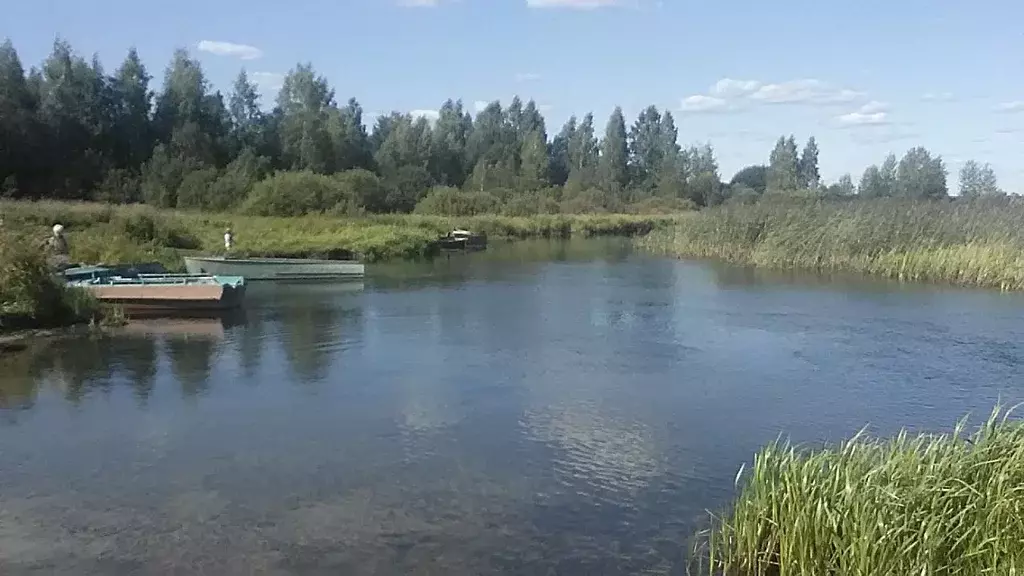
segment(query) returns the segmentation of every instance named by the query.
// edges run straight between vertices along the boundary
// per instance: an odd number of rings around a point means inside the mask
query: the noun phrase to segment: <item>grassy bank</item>
[[[640,244],[656,252],[685,257],[712,257],[742,264],[776,268],[798,268],[821,271],[866,273],[904,280],[948,282],[961,285],[994,287],[1010,291],[1024,288],[1024,202],[1013,198],[971,202],[961,201],[912,202],[891,200],[834,202],[772,200],[750,205],[731,205],[680,216],[677,225],[658,230],[642,240]]]
[[[40,248],[14,235],[0,231],[0,333],[16,330],[59,327],[82,323],[99,321],[109,314],[86,290],[68,287],[54,276]]]
[[[701,535],[696,553],[703,560],[699,572],[715,575],[746,576],[774,575],[785,576],[856,575],[985,574],[1002,575],[1019,574],[1024,564],[1024,427],[996,409],[988,421],[976,433],[965,435],[962,421],[952,434],[912,436],[904,433],[888,441],[859,436],[833,449],[805,453],[784,442],[773,443],[757,455],[752,469],[741,474],[742,487],[731,513],[713,520],[711,529]]]
[[[0,202],[0,211],[8,228],[19,235],[44,236],[55,221],[64,224],[68,232],[73,262],[124,262],[159,261],[173,269],[181,268],[181,255],[191,252],[216,253],[222,250],[224,228],[229,226],[234,230],[238,252],[252,255],[287,257],[354,255],[369,262],[393,259],[416,258],[429,254],[437,237],[456,227],[487,233],[490,238],[565,237],[576,235],[638,235],[671,224],[676,217],[660,215],[542,215],[527,217],[486,216],[454,217],[414,215],[386,215],[351,218],[312,216],[289,218],[247,216],[159,210],[144,206],[117,206],[87,203],[41,202]]]

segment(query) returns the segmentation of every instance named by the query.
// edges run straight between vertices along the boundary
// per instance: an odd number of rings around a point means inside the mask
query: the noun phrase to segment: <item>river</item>
[[[869,423],[874,434],[892,434],[900,428],[944,432],[968,411],[984,416],[998,400],[1024,401],[1024,295],[861,280],[769,274],[708,263],[676,261],[635,253],[624,240],[501,243],[482,253],[423,263],[370,266],[363,284],[250,285],[245,314],[218,320],[142,323],[110,335],[57,341],[0,359],[0,573],[5,575],[322,574],[370,575],[413,574],[683,574],[688,542],[709,510],[728,505],[737,470],[759,447],[782,434],[807,443],[843,439]]]

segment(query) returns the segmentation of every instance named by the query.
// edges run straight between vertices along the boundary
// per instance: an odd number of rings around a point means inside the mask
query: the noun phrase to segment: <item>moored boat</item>
[[[188,257],[184,258],[187,271],[193,274],[204,274],[232,276],[241,276],[248,280],[321,280],[359,278],[364,276],[364,264],[353,260],[329,260],[290,258],[247,258],[211,257]]]
[[[221,311],[239,307],[244,299],[245,289],[245,278],[239,277],[180,274],[140,274],[132,276],[99,276],[87,279],[69,280],[68,285],[88,289],[99,301],[120,304],[127,312],[182,313],[201,311]]]
[[[442,250],[482,250],[486,248],[487,244],[487,239],[486,234],[477,234],[464,230],[456,229],[439,239],[438,243]]]

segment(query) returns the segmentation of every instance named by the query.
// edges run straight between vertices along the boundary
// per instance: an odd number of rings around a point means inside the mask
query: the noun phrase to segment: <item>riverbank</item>
[[[105,308],[85,290],[67,286],[55,277],[41,248],[11,233],[0,231],[0,335],[42,329],[54,328],[86,323],[95,323],[120,315]]]
[[[1024,427],[998,408],[976,433],[965,435],[963,420],[951,434],[914,436],[904,433],[891,440],[879,440],[860,435],[832,449],[808,453],[785,442],[774,442],[756,455],[752,470],[740,471],[741,491],[730,514],[713,519],[712,527],[699,538],[695,555],[704,561],[699,572],[743,576],[778,574],[804,575],[839,574],[1010,574],[1024,565],[1024,519],[1019,512],[1024,508]]]
[[[678,216],[677,224],[658,230],[641,240],[640,245],[654,252],[681,257],[716,258],[739,264],[781,269],[804,269],[823,272],[854,272],[911,281],[931,281],[1008,290],[1024,290],[1024,202],[1017,198],[968,201],[911,202],[896,200],[807,201],[774,199],[750,205],[729,205]]]
[[[438,237],[458,226],[496,238],[557,237],[609,235],[635,236],[668,226],[677,220],[677,216],[613,214],[563,215],[541,215],[525,217],[488,216],[456,217],[413,215],[382,215],[357,218],[341,218],[324,216],[280,217],[261,217],[154,209],[150,207],[58,202],[0,202],[0,211],[8,228],[20,235],[44,235],[55,222],[63,223],[68,233],[73,261],[90,262],[132,262],[159,261],[170,269],[182,269],[182,255],[193,253],[217,253],[223,250],[223,230],[230,226],[235,234],[236,252],[257,256],[280,257],[355,256],[367,262],[419,258],[432,254]]]

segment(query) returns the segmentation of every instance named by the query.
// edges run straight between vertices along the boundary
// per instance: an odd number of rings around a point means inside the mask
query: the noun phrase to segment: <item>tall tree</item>
[[[891,196],[892,192],[881,172],[877,165],[871,165],[866,169],[861,178],[858,190],[858,195],[864,198],[872,198],[887,197]]]
[[[249,80],[247,73],[243,68],[236,78],[229,99],[229,111],[232,123],[232,138],[235,150],[240,151],[247,148],[254,151],[261,152],[266,149],[266,125],[265,116],[260,105],[260,95],[256,84]]]
[[[335,157],[331,135],[328,129],[328,123],[335,105],[334,92],[324,77],[317,75],[310,64],[299,64],[286,75],[276,103],[282,112],[280,131],[281,149],[284,165],[292,169],[328,173],[334,171]]]
[[[536,190],[546,187],[548,183],[548,175],[550,168],[547,145],[540,130],[536,130],[526,136],[523,142],[520,154],[521,159],[519,177],[519,189],[527,191]]]
[[[560,186],[564,185],[568,179],[572,165],[572,160],[570,154],[570,148],[576,137],[577,125],[577,120],[575,116],[571,116],[560,131],[553,139],[549,148],[549,155],[551,159],[550,178],[553,185]]]
[[[820,183],[820,174],[818,165],[819,151],[815,138],[812,136],[808,139],[798,163],[800,180],[799,184],[804,188],[809,189],[816,189]]]
[[[356,169],[373,169],[373,153],[371,149],[369,138],[363,123],[363,109],[355,99],[351,97],[344,107],[339,109],[334,107],[328,108],[328,130],[334,153],[332,168],[337,171]]]
[[[640,113],[630,132],[630,154],[633,184],[637,189],[650,190],[656,185],[665,152],[665,140],[662,134],[662,116],[655,106],[649,106]]]
[[[621,108],[616,107],[609,118],[601,145],[600,155],[598,161],[598,184],[607,192],[617,195],[620,199],[624,199],[626,188],[629,182],[628,161],[629,156],[625,120]]]
[[[898,194],[897,185],[897,158],[895,154],[890,153],[885,158],[879,170],[882,184],[883,195],[887,197],[895,196]]]
[[[996,175],[990,164],[981,164],[973,160],[969,160],[962,167],[959,174],[959,186],[960,196],[966,198],[975,198],[983,196],[1002,196],[1007,194],[998,187]]]
[[[799,159],[795,141],[792,136],[788,138],[780,137],[770,155],[767,178],[767,190],[778,192],[796,190],[799,186],[800,181],[799,170]]]
[[[947,172],[940,156],[933,157],[928,150],[922,147],[916,147],[909,150],[900,161],[896,173],[897,190],[902,197],[918,199],[933,199],[946,197],[948,193],[946,180]]]
[[[135,48],[131,48],[127,56],[110,81],[113,104],[114,162],[120,168],[136,172],[152,153],[153,137],[150,121],[153,94],[148,87],[151,79]]]
[[[438,119],[434,127],[432,153],[430,168],[433,178],[440,184],[450,186],[462,186],[466,179],[468,164],[466,153],[467,144],[473,128],[471,116],[465,111],[462,101],[447,100],[440,108]]]
[[[36,120],[37,98],[29,86],[19,57],[11,42],[7,40],[0,47],[0,196],[35,196],[41,188],[38,181],[42,167],[36,152],[41,144],[41,129]]]
[[[566,185],[578,189],[583,189],[594,185],[596,178],[596,171],[598,159],[598,142],[595,136],[592,113],[587,113],[577,127],[569,144],[570,169]]]

